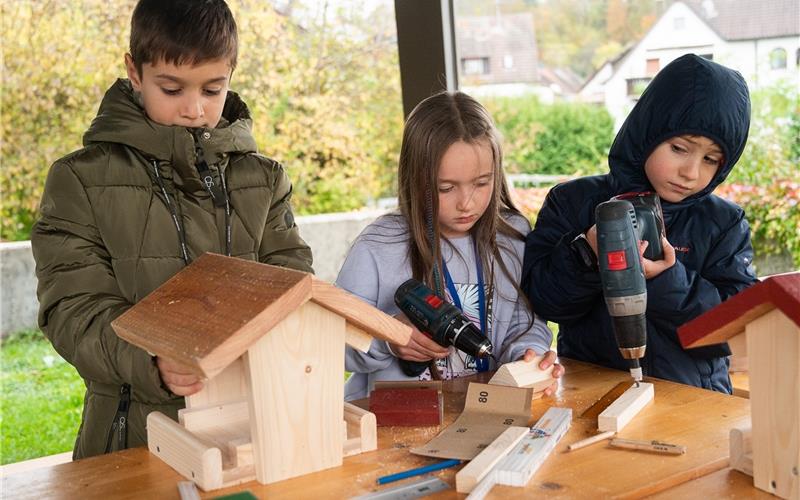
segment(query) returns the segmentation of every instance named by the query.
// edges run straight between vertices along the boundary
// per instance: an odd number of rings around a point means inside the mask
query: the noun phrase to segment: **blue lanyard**
[[[481,260],[478,253],[477,243],[473,241],[475,258],[476,261],[478,293],[480,329],[485,336],[488,331],[487,326],[486,301]],[[454,305],[459,309],[463,311],[461,302],[453,281],[445,262],[442,259],[442,268],[446,285]],[[489,358],[475,358],[476,366],[477,371],[482,372],[488,371],[489,367]]]

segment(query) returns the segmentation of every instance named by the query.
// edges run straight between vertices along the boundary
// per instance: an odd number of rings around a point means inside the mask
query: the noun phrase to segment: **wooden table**
[[[655,399],[619,435],[633,439],[655,439],[688,446],[686,455],[674,456],[613,449],[602,443],[572,452],[565,452],[566,445],[590,435],[596,430],[596,420],[580,418],[582,413],[621,381],[630,380],[628,373],[564,359],[566,373],[555,396],[534,401],[532,408],[533,422],[551,406],[570,407],[574,410],[573,426],[525,489],[496,485],[489,498],[529,498],[535,494],[559,498],[640,497],[664,491],[728,468],[729,429],[749,425],[749,400],[655,379]],[[3,495],[10,498],[145,498],[178,499],[176,483],[184,479],[143,447],[4,477],[2,487]],[[343,466],[268,485],[252,482],[236,487],[201,494],[205,499],[247,489],[260,498],[346,498],[379,490],[375,480],[381,476],[434,462],[433,459],[411,455],[407,448],[425,443],[441,430],[437,427],[418,428],[382,427],[378,429],[379,447],[377,451],[345,458]],[[469,381],[486,381],[488,373],[474,377],[445,382],[445,424],[451,423],[460,413]],[[744,495],[754,491],[752,482],[740,477],[733,486],[718,477],[716,483],[709,481],[707,487],[720,493],[708,492],[706,496],[716,497],[737,492]],[[435,474],[453,486],[458,468],[451,468]],[[453,488],[430,498],[458,498]]]

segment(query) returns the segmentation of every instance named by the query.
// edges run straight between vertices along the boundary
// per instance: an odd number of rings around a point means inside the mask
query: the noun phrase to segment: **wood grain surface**
[[[601,444],[566,453],[566,445],[595,433],[596,425],[591,419],[575,418],[569,432],[525,488],[496,486],[487,498],[530,498],[535,495],[551,498],[635,498],[658,493],[726,468],[728,463],[729,432],[731,428],[748,426],[749,420],[749,400],[659,380],[649,379],[655,386],[655,399],[620,433],[620,437],[631,439],[654,439],[688,445],[687,454],[678,456],[664,456],[610,448]],[[177,484],[182,478],[144,447],[9,476],[3,479],[3,495],[12,498],[179,498]],[[268,485],[251,482],[233,488],[200,494],[204,499],[247,489],[260,498],[345,498],[380,490],[376,483],[378,477],[433,463],[433,459],[410,454],[407,448],[424,444],[438,434],[440,427],[386,427],[378,429],[378,451],[345,458],[342,466]],[[571,407],[577,415],[590,407],[618,383],[630,381],[629,373],[563,359],[566,372],[555,396],[535,400],[532,404],[532,417],[537,420],[550,406]],[[445,425],[451,423],[461,411],[469,380],[487,382],[492,373],[484,373],[474,377],[445,382]],[[746,481],[731,486],[727,481],[716,480],[705,486],[703,498],[717,498],[734,490],[743,497],[757,493]],[[435,474],[454,487],[458,466]],[[429,498],[463,498],[452,488]]]

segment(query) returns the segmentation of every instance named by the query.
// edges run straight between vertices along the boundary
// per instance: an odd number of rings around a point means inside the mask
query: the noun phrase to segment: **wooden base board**
[[[752,435],[751,428],[735,428],[730,430],[730,467],[752,477],[753,473],[752,440]]]
[[[653,383],[640,382],[638,388],[635,384],[627,390],[603,412],[598,417],[598,428],[600,432],[611,431],[619,432],[649,403],[653,401],[654,395]]]
[[[345,401],[344,407],[345,439],[343,449],[343,456],[349,456],[375,450],[377,449],[377,441],[376,416],[372,413]]]

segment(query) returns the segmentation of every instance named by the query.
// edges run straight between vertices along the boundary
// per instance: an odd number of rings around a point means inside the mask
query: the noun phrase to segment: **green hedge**
[[[505,165],[509,172],[520,173],[583,175],[600,173],[606,170],[607,153],[614,138],[613,119],[604,107],[580,103],[558,103],[550,105],[541,104],[535,96],[488,99],[484,100],[504,138]]]

